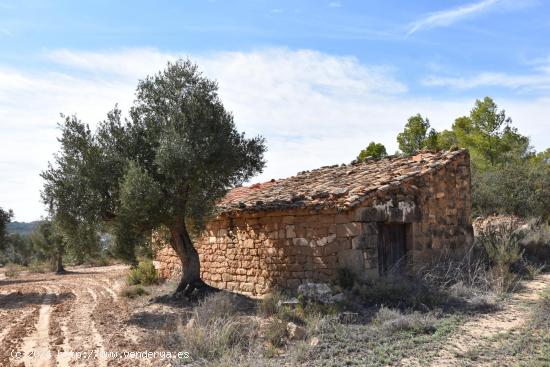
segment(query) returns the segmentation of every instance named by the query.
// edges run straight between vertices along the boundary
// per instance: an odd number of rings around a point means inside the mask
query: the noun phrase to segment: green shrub
[[[133,298],[144,295],[148,295],[149,294],[143,287],[139,285],[134,285],[136,286],[128,286],[122,289],[120,293],[121,296],[128,298]]]
[[[514,229],[508,225],[502,225],[485,231],[479,234],[477,239],[483,249],[487,255],[491,262],[490,274],[491,274],[495,290],[502,292],[508,292],[513,289],[519,280],[518,276],[512,272],[512,266],[520,262],[523,256],[523,250],[520,242],[524,236],[523,232]]]
[[[511,266],[522,258],[523,251],[520,242],[524,236],[523,232],[515,230],[510,225],[501,225],[483,232],[479,234],[477,239],[494,265],[506,267],[510,268]]]
[[[157,283],[159,279],[157,271],[153,265],[152,261],[147,260],[139,262],[138,266],[130,269],[128,275],[127,280],[129,285],[137,285],[139,284],[147,286]]]
[[[482,170],[473,166],[472,175],[472,207],[474,215],[486,216],[494,213],[513,214],[523,217],[541,217],[547,220],[550,216],[550,172],[550,165],[543,160],[522,161],[512,161],[506,164],[488,168]]]

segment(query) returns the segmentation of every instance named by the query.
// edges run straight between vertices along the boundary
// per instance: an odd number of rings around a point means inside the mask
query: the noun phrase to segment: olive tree
[[[95,133],[75,117],[67,117],[61,126],[63,132],[62,145],[57,164],[52,165],[42,174],[46,182],[43,197],[45,202],[54,203],[53,210],[60,204],[64,205],[63,213],[76,222],[93,222],[114,234],[116,241],[115,254],[135,263],[135,249],[153,230],[163,227],[169,230],[170,244],[182,262],[182,278],[176,291],[188,293],[201,286],[199,257],[192,240],[193,234],[201,231],[209,217],[214,214],[216,204],[230,188],[239,185],[261,171],[264,166],[265,140],[261,137],[247,138],[236,129],[233,115],[226,110],[219,96],[217,83],[205,77],[190,60],[180,60],[168,64],[165,70],[138,82],[135,101],[129,112],[130,118],[123,121],[121,111],[115,107],[99,125]],[[72,187],[68,191],[60,188]]]
[[[56,272],[58,274],[66,273],[63,264],[63,256],[65,251],[65,247],[63,238],[60,234],[54,223],[48,220],[46,220],[41,222],[35,230],[31,233],[30,238],[35,251],[41,251],[49,257],[51,270]]]
[[[379,160],[387,156],[387,152],[385,147],[384,145],[380,143],[370,142],[368,146],[360,152],[357,158],[357,160],[362,161],[369,157],[376,160]]]
[[[10,223],[11,219],[13,216],[13,211],[11,210],[5,210],[1,208],[0,209],[0,251],[5,245],[7,230],[7,224]]]

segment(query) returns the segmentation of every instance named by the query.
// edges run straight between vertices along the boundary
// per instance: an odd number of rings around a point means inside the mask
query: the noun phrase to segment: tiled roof
[[[253,211],[298,208],[336,208],[343,209],[355,206],[379,190],[386,190],[399,184],[403,181],[422,175],[448,163],[461,154],[466,154],[466,150],[454,150],[437,152],[423,151],[413,156],[393,156],[378,160],[368,160],[364,162],[323,167],[309,171],[301,172],[291,177],[248,186],[237,187],[228,192],[218,205],[221,212],[244,211]]]

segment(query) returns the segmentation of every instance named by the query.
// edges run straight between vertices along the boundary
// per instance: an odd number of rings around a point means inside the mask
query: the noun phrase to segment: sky
[[[267,139],[266,168],[251,183],[287,177],[304,170],[337,163],[349,163],[371,141],[382,142],[392,154],[398,147],[395,139],[409,116],[419,113],[427,117],[437,131],[450,127],[455,118],[468,114],[477,98],[491,96],[538,151],[550,147],[550,2],[533,0],[411,1],[304,1],[221,0],[153,1],[13,1],[0,0],[0,207],[14,209],[16,221],[32,221],[47,215],[39,198],[43,182],[39,176],[58,149],[60,114],[76,115],[93,128],[117,104],[126,112],[132,104],[137,81],[162,69],[170,59],[191,58],[208,77],[219,81],[220,95],[227,109],[233,112],[237,128],[250,136],[262,135]]]

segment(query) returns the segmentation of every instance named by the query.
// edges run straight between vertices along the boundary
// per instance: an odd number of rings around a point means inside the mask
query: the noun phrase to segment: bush
[[[472,203],[474,215],[486,216],[495,213],[502,213],[513,214],[523,217],[529,217],[534,216],[546,219],[550,218],[550,172],[550,165],[543,160],[532,160],[528,161],[514,161],[507,164],[482,170],[474,168],[472,172]]]
[[[479,234],[477,239],[493,264],[497,266],[510,268],[515,263],[519,261],[522,257],[523,252],[520,243],[524,236],[524,235],[521,231],[515,230],[510,225],[501,225],[483,232]]]
[[[159,279],[157,271],[153,265],[152,261],[147,260],[139,262],[138,266],[130,269],[128,275],[127,280],[129,285],[137,285],[139,284],[147,286],[157,283]]]
[[[526,234],[526,236],[522,239],[521,244],[524,250],[524,253],[526,260],[537,265],[542,266],[549,265],[550,259],[550,224],[542,222],[540,219],[532,219],[530,222],[530,229]]]
[[[144,295],[148,295],[149,294],[142,286],[138,285],[134,286],[128,286],[122,289],[120,293],[121,296],[128,298],[133,298]]]
[[[478,235],[478,241],[490,260],[492,266],[490,270],[494,285],[497,291],[504,292],[510,291],[517,283],[519,279],[518,276],[512,273],[512,266],[516,264],[522,260],[523,252],[520,242],[524,236],[523,232],[514,229],[510,226],[506,225],[502,225],[485,231]]]

